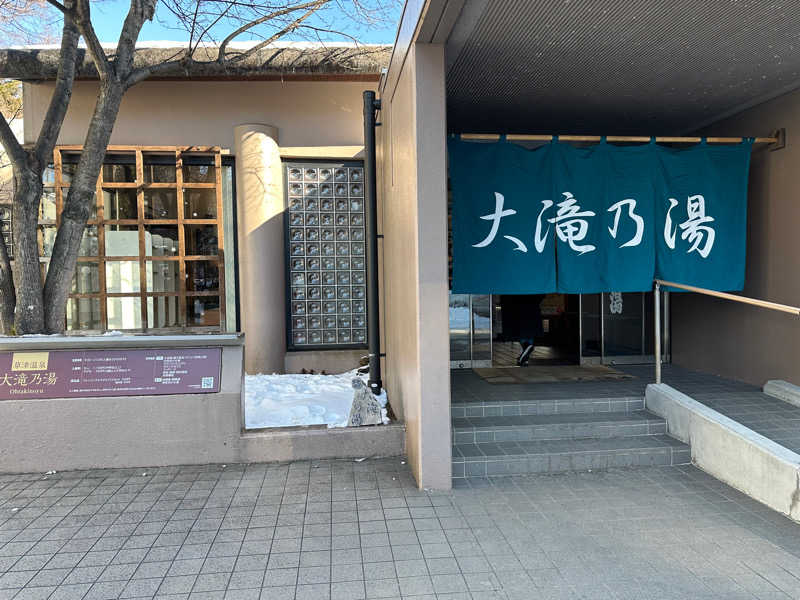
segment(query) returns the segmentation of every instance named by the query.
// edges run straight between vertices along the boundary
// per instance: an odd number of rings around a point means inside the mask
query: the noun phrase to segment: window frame
[[[87,227],[97,227],[97,255],[77,257],[77,268],[83,263],[98,265],[99,292],[70,292],[68,300],[95,299],[99,301],[100,329],[68,329],[73,333],[116,330],[108,326],[108,299],[113,298],[139,298],[140,327],[118,330],[129,332],[157,334],[182,333],[217,333],[227,331],[225,268],[225,235],[222,163],[223,159],[221,147],[173,146],[128,146],[116,145],[107,147],[107,158],[126,158],[124,162],[104,160],[104,164],[135,164],[135,180],[131,182],[105,181],[102,167],[95,188],[96,217],[87,220]],[[56,215],[55,221],[39,219],[42,225],[60,227],[64,201],[70,185],[64,181],[63,169],[67,155],[81,154],[82,146],[61,145],[54,149],[53,161]],[[138,292],[107,292],[106,265],[115,262],[138,262],[139,278]],[[138,255],[120,256],[106,254],[105,233],[107,226],[135,226],[138,233]],[[131,189],[136,193],[136,219],[106,219],[103,191]],[[175,218],[161,219],[145,218],[145,191],[152,189],[175,189],[177,210]],[[147,253],[146,232],[150,226],[176,226],[178,235],[178,248],[175,256],[155,256]],[[194,189],[215,189],[216,218],[185,218],[184,191]],[[187,244],[186,225],[216,226],[217,254],[186,254]],[[152,266],[167,261],[178,262],[177,291],[148,291],[148,262]],[[207,261],[216,266],[218,275],[217,289],[212,291],[188,290],[187,263]],[[163,327],[150,327],[148,320],[148,299],[153,298],[153,305],[159,297],[176,297],[178,325]],[[194,325],[190,324],[189,303],[196,297],[217,297],[219,320],[217,325]],[[175,165],[175,181],[164,183],[157,182],[145,183],[145,163]],[[208,165],[214,170],[213,182],[185,182],[183,166],[194,164]],[[49,263],[50,257],[41,257],[41,263]],[[147,162],[150,156],[159,160]]]

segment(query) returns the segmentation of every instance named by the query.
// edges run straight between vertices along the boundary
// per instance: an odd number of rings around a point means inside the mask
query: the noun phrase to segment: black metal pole
[[[382,388],[381,369],[378,258],[377,203],[375,131],[376,123],[376,110],[380,108],[380,102],[373,91],[363,91],[364,141],[365,202],[367,214],[367,238],[366,242],[368,286],[367,293],[369,364],[369,387],[374,395],[380,395]]]

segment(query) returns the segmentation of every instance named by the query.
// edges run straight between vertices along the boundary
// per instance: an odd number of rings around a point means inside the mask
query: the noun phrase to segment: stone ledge
[[[131,334],[117,335],[52,335],[30,336],[0,336],[0,351],[49,350],[66,349],[70,350],[121,348],[127,349],[142,348],[178,348],[244,346],[244,333],[223,334],[190,334],[160,335],[135,335]]]
[[[800,387],[783,380],[770,380],[763,386],[763,392],[768,395],[776,398],[798,407],[800,407]]]
[[[339,458],[355,458],[401,456],[405,454],[405,423],[393,423],[388,425],[340,428],[289,428],[262,430],[242,433],[239,445],[239,461],[244,462],[282,462],[296,460]]]
[[[669,434],[691,446],[692,463],[722,481],[795,521],[800,523],[800,455],[786,448],[665,384],[649,384],[646,390],[646,408],[665,419]]]

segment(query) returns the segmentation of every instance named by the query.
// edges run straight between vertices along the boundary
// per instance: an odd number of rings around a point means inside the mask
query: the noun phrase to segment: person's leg
[[[522,348],[522,350],[517,360],[518,366],[526,366],[534,349],[534,339],[524,339],[519,342]]]

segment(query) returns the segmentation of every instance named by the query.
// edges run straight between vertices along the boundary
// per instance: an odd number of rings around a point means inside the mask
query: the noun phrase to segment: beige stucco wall
[[[245,365],[248,373],[279,372],[285,369],[285,303],[283,213],[285,200],[281,158],[314,159],[360,159],[363,149],[362,92],[367,89],[376,89],[375,83],[332,81],[298,82],[233,81],[223,82],[158,81],[142,83],[129,90],[125,96],[110,141],[112,145],[218,145],[236,155],[239,294],[242,330],[247,334]],[[59,139],[59,144],[82,144],[98,90],[97,82],[81,81],[76,83],[69,109]],[[52,83],[24,84],[25,122],[25,140],[30,143],[37,135],[52,92]],[[339,357],[327,361],[324,353],[312,353],[316,360],[303,360],[304,368],[322,371],[340,363]]]
[[[125,94],[110,144],[163,145],[215,145],[234,149],[234,126],[245,123],[263,123],[278,128],[282,146],[330,146],[363,144],[363,133],[361,93],[366,89],[374,89],[374,84],[363,82],[271,82],[249,81],[214,82],[160,81],[140,83]],[[59,144],[82,144],[87,124],[93,109],[98,87],[95,82],[81,81],[75,85],[71,102],[59,140]],[[24,85],[25,121],[25,140],[30,143],[38,132],[52,92],[52,83]]]
[[[784,149],[773,151],[758,145],[752,153],[749,185],[747,267],[744,295],[800,307],[800,237],[797,232],[800,221],[800,178],[798,172],[800,157],[800,92],[795,92],[760,105],[708,128],[708,135],[763,136],[780,127],[787,128],[787,144]],[[800,385],[800,319],[785,314],[695,295],[673,293],[672,298],[672,353],[674,363],[761,385],[769,379],[783,379]]]
[[[447,235],[444,70],[444,55],[442,45],[418,44],[410,49],[395,87],[382,90],[379,166],[379,195],[383,236],[383,282],[385,359],[385,381],[395,412],[401,412],[407,426],[406,446],[410,464],[420,487],[444,489],[451,486],[450,399],[447,300]]]

